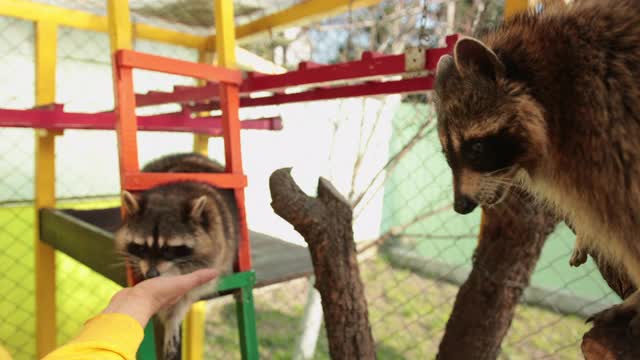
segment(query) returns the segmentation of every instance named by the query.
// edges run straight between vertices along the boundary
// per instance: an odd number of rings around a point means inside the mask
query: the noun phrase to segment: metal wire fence
[[[313,193],[318,175],[327,176],[354,205],[356,239],[364,242],[379,240],[380,245],[361,255],[361,268],[378,355],[382,359],[421,359],[434,357],[458,288],[469,271],[479,223],[479,215],[458,216],[451,209],[451,174],[440,152],[429,93],[316,102],[243,110],[243,116],[281,115],[285,129],[278,132],[245,131],[242,136],[243,158],[250,184],[246,194],[250,228],[300,244],[303,240],[269,207],[268,176],[278,167],[291,166],[302,188]],[[498,1],[473,2],[461,1],[386,0],[371,8],[357,9],[331,19],[272,33],[239,45],[283,67],[292,69],[301,61],[328,63],[357,59],[363,50],[399,54],[409,45],[439,46],[449,32],[480,33],[499,23],[503,5]],[[586,329],[582,317],[616,300],[591,261],[576,270],[567,265],[574,236],[562,225],[548,240],[523,303],[519,306],[501,355],[505,359],[531,358],[580,359],[579,342]],[[0,283],[6,291],[0,298],[0,342],[18,359],[34,359],[33,230],[34,130],[0,128],[0,247]],[[74,130],[57,139],[57,194],[60,206],[90,208],[117,206],[119,183],[115,134],[111,131]],[[56,101],[69,111],[90,112],[110,110],[113,104],[108,34],[61,27],[58,32]],[[300,335],[314,331],[314,325],[304,320],[309,282],[304,278],[258,290],[255,295],[261,358],[270,359],[293,359]],[[58,343],[68,340],[85,321],[104,306],[117,286],[61,253],[57,257]],[[22,109],[34,106],[34,36],[33,23],[0,16],[0,107]],[[213,1],[131,1],[134,21],[199,35],[213,33]],[[206,330],[206,358],[239,358],[235,315],[229,297],[210,301]],[[140,162],[171,152],[191,150],[190,134],[144,133],[139,135]],[[243,24],[295,4],[292,0],[236,0],[237,24]],[[136,91],[169,90],[175,85],[192,85],[194,80],[145,72],[135,72]],[[200,54],[194,49],[137,39],[134,47],[142,51],[196,62]],[[105,1],[50,0],[41,2],[105,15]],[[326,338],[321,328],[314,359],[329,359]],[[221,140],[210,139],[210,156],[224,160]],[[175,111],[173,106],[144,109],[141,114]]]
[[[33,159],[31,155],[34,143],[32,132],[19,129],[0,129],[0,142],[2,170],[0,180],[0,245],[5,250],[0,253],[1,285],[7,289],[0,302],[0,338],[3,345],[7,345],[12,350],[21,349],[27,356],[32,358],[35,352],[31,340],[35,328],[32,321],[34,280],[32,271],[33,267],[33,212],[31,206],[31,200],[33,196]],[[19,108],[34,106],[34,72],[33,67],[24,66],[25,60],[33,58],[33,30],[29,23],[14,19],[0,18],[0,33],[2,37],[0,56],[0,62],[8,65],[0,67],[0,101],[3,106]],[[18,77],[15,71],[23,71],[22,77]]]
[[[380,359],[434,358],[459,285],[464,281],[472,265],[472,254],[477,242],[479,215],[459,216],[451,210],[451,173],[441,153],[435,129],[435,118],[429,94],[415,94],[397,99],[391,97],[366,100],[344,112],[351,116],[324,111],[324,120],[331,128],[327,159],[316,163],[322,175],[328,177],[355,205],[355,232],[358,240],[387,239],[374,255],[364,256],[360,264],[366,288],[370,317]],[[475,2],[451,1],[383,1],[379,6],[353,11],[343,15],[274,35],[289,40],[264,49],[264,43],[246,46],[285,67],[292,68],[302,59],[324,64],[355,59],[365,50],[388,53],[401,53],[408,46],[437,46],[443,43],[445,35],[454,32],[482,34],[501,22],[502,3],[497,1]],[[502,358],[535,358],[580,359],[580,340],[588,327],[583,324],[584,317],[619,300],[608,287],[591,261],[576,270],[567,265],[575,236],[561,224],[548,240],[509,332],[502,345]],[[316,358],[327,358],[326,341],[321,337]],[[387,118],[374,109],[376,100],[393,113]],[[346,136],[355,147],[341,147],[342,136]],[[303,299],[297,299],[293,306],[301,316]],[[384,194],[379,209],[376,196],[377,192]],[[266,301],[262,306],[272,309],[278,308]],[[383,157],[385,162],[375,164],[375,157]],[[377,233],[364,231],[375,227]],[[374,137],[380,142],[367,143]],[[382,143],[386,154],[379,152]],[[345,100],[344,106],[355,100]],[[361,193],[367,194],[358,202]]]

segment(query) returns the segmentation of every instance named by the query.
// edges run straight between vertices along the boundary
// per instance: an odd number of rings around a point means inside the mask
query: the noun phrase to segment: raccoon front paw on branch
[[[586,249],[580,248],[576,246],[573,250],[572,253],[569,263],[571,267],[578,267],[585,263],[586,263],[588,256],[588,252]]]
[[[587,249],[585,237],[582,235],[576,235],[576,238],[574,246],[571,257],[569,262],[570,266],[574,267],[578,267],[586,262],[589,254]],[[576,233],[572,226],[569,227]]]
[[[636,291],[621,303],[610,307],[595,314],[588,318],[585,322],[593,322],[595,326],[609,326],[613,327],[622,323],[627,324],[628,332],[636,338],[640,337],[640,291]]]

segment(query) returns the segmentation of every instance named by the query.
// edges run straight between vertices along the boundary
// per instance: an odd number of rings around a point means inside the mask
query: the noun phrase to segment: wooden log
[[[437,359],[446,360],[468,359],[481,360],[497,359],[502,341],[510,326],[517,305],[535,267],[546,239],[558,223],[558,219],[549,211],[528,201],[521,200],[524,194],[514,193],[499,206],[485,210],[484,217],[481,227],[479,243],[474,254],[473,268],[468,278],[459,291],[440,346]]]
[[[316,198],[307,196],[296,184],[290,174],[290,168],[276,170],[270,178],[271,205],[275,212],[293,226],[304,238],[308,245],[315,273],[315,285],[321,296],[330,354],[332,359],[376,359],[375,346],[368,317],[368,311],[363,284],[360,277],[352,228],[352,208],[343,196],[339,194],[329,181],[323,178],[319,180]]]

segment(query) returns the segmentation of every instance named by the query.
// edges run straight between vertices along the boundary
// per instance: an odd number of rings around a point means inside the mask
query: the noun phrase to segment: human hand
[[[212,269],[202,269],[189,274],[176,276],[164,276],[148,279],[141,282],[132,287],[122,289],[113,296],[109,304],[102,313],[119,313],[129,315],[139,322],[144,328],[151,317],[159,311],[174,304],[184,295],[191,290],[212,280],[218,276],[217,272]]]

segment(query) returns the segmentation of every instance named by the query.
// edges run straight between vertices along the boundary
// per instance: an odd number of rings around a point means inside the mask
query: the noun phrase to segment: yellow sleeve
[[[42,360],[78,360],[82,359],[103,360],[135,360],[137,351],[142,341],[144,334],[142,327],[137,321],[128,315],[113,313],[99,315],[86,322],[80,334],[68,343],[44,357]]]

